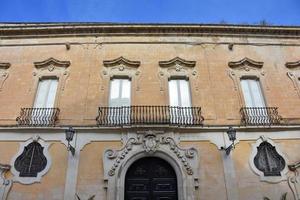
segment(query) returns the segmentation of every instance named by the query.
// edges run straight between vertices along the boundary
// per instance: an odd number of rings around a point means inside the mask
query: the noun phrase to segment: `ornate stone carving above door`
[[[109,149],[104,152],[103,160],[104,174],[104,180],[107,182],[108,200],[123,199],[124,191],[124,187],[116,187],[116,185],[124,185],[124,181],[127,170],[133,162],[143,157],[159,157],[167,161],[174,169],[176,173],[178,181],[179,200],[188,199],[188,196],[194,195],[195,190],[198,186],[198,151],[194,148],[184,149],[178,146],[177,140],[174,137],[174,133],[168,133],[152,131],[143,131],[145,132],[129,133],[123,139],[123,147],[117,150]]]

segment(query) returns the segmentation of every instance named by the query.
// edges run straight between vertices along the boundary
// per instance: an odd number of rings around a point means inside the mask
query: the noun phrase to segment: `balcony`
[[[282,118],[278,113],[278,108],[276,107],[243,107],[240,109],[241,117],[241,121],[243,125],[263,126],[267,126],[278,125],[281,123]]]
[[[111,126],[149,125],[165,125],[188,126],[196,126],[201,125],[204,119],[201,115],[201,107],[182,107],[160,106],[123,106],[121,107],[99,107],[98,115],[96,119],[99,126]]]
[[[55,126],[56,123],[58,119],[58,117],[60,110],[57,108],[21,108],[20,116],[19,117],[18,116],[16,120],[19,126],[33,126],[42,127],[51,126]]]

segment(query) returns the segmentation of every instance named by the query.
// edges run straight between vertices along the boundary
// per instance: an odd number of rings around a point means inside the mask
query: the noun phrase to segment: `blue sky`
[[[149,0],[0,0],[0,21],[3,22],[111,22],[134,23],[219,23],[223,21],[230,23],[238,24],[243,23],[254,24],[264,20],[274,25],[300,25],[300,0],[249,0],[247,1],[239,0]]]

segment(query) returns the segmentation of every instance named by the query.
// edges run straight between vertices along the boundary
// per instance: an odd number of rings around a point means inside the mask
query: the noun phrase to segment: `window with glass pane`
[[[191,101],[189,83],[187,80],[181,79],[173,79],[169,80],[169,92],[170,112],[170,117],[171,123],[183,123],[183,122],[187,123],[191,123],[193,122],[191,106]]]
[[[53,108],[54,106],[56,93],[57,89],[58,81],[57,79],[43,79],[39,81],[36,97],[34,105],[35,108]]]
[[[53,115],[54,117],[55,110],[53,109],[55,105],[55,100],[57,89],[58,83],[58,79],[41,79],[39,82],[35,100],[34,107],[35,109],[32,110],[31,115],[32,122],[33,124],[37,123],[38,124],[42,120],[44,124],[50,124],[52,120]]]
[[[241,79],[241,86],[244,98],[246,110],[245,108],[246,115],[247,113],[248,120],[254,123],[258,123],[259,122],[264,124],[268,124],[270,121],[268,110],[266,107],[264,99],[260,85],[259,80],[255,79]]]
[[[112,79],[110,83],[110,92],[109,103],[109,107],[115,107],[110,109],[110,113],[108,115],[111,122],[121,121],[121,122],[125,123],[125,124],[130,122],[130,107],[131,85],[131,81],[128,79]]]

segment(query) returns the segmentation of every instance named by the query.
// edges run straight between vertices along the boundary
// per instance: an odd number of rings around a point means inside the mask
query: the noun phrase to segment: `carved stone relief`
[[[295,90],[296,90],[299,97],[300,99],[300,59],[299,61],[293,62],[288,62],[285,64],[286,66],[289,70],[287,73],[288,78],[289,77],[293,84]]]
[[[11,188],[12,184],[12,180],[8,179],[5,177],[5,173],[9,171],[11,167],[10,165],[2,164],[0,164],[0,200],[6,200],[9,192]]]
[[[131,78],[133,82],[136,89],[136,91],[140,90],[139,81],[141,74],[138,68],[141,64],[140,61],[133,61],[126,59],[123,57],[118,57],[120,58],[115,58],[117,59],[103,61],[103,64],[105,68],[102,72],[101,75],[102,82],[101,85],[101,90],[104,90],[104,86],[108,81],[108,79],[115,77],[126,77]]]
[[[195,90],[198,91],[198,87],[197,78],[198,74],[196,70],[194,68],[196,64],[196,61],[190,61],[177,57],[167,61],[160,61],[159,64],[160,68],[158,73],[158,77],[160,81],[160,89],[161,91],[165,91],[167,87],[167,80],[172,77],[178,77],[191,78],[191,85],[195,86]]]
[[[297,163],[292,165],[289,165],[289,169],[293,172],[294,172],[294,175],[289,177],[288,179],[288,183],[290,187],[290,189],[291,189],[295,200],[300,200],[300,177],[299,173],[298,168],[300,168],[300,162]]]
[[[8,77],[9,75],[8,70],[6,70],[10,67],[10,63],[0,63],[0,93],[3,87],[4,83]]]
[[[249,164],[254,173],[260,176],[260,180],[263,181],[271,183],[276,183],[287,180],[287,176],[286,175],[288,171],[288,168],[286,164],[287,163],[287,159],[283,153],[280,150],[279,146],[270,139],[265,137],[266,136],[260,136],[260,137],[256,142],[255,144],[252,144],[252,150],[251,154],[249,158]],[[260,152],[258,152],[264,143],[267,143],[271,148],[271,152],[265,152],[269,163],[264,163],[267,161],[262,158],[264,155],[260,155]],[[264,166],[263,167],[264,164],[270,166],[274,172],[269,171],[265,171],[263,170]],[[276,166],[279,164],[276,162],[280,162],[279,165],[281,166]],[[262,149],[265,151],[268,149]]]
[[[233,62],[229,62],[228,65],[231,68],[227,71],[229,76],[233,81],[234,85],[234,89],[237,91],[239,99],[240,107],[244,106],[242,93],[240,85],[240,79],[244,77],[253,77],[259,79],[263,88],[264,88],[269,91],[269,88],[266,77],[266,73],[262,70],[263,64],[263,62],[261,62],[255,61],[246,57],[241,60]]]
[[[198,186],[198,151],[194,148],[184,149],[178,146],[178,144],[172,133],[167,133],[151,131],[146,131],[142,133],[130,133],[122,139],[124,146],[118,150],[107,149],[104,153],[103,159],[104,173],[104,178],[108,185],[107,187],[108,193],[108,199],[123,199],[124,188],[116,190],[116,185],[124,185],[126,171],[131,164],[136,160],[143,157],[150,157],[148,156],[159,157],[170,162],[176,172],[179,183],[178,185],[181,187],[181,196],[179,200],[188,199],[186,195],[191,195]],[[187,194],[187,190],[191,190],[191,185],[194,185],[194,190]]]

